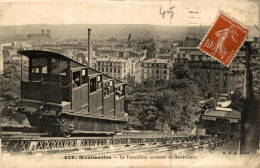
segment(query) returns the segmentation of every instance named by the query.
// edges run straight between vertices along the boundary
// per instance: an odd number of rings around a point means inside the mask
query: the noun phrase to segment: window
[[[39,68],[40,64],[40,60],[36,58],[37,59],[31,59],[31,65],[32,73],[40,73]]]
[[[116,68],[114,68],[114,73],[116,73]]]
[[[227,79],[227,75],[226,73],[223,77],[223,80],[226,81]]]
[[[196,60],[195,59],[195,55],[192,55],[191,58],[192,61]]]
[[[215,81],[219,81],[219,75],[216,75],[215,77]]]
[[[38,67],[34,67],[33,69],[32,67],[32,73],[39,73],[39,68]]]
[[[107,83],[103,83],[104,92],[103,90],[104,96],[108,96],[110,91],[109,90],[109,82],[105,82]]]
[[[167,74],[167,70],[164,70],[164,74]]]
[[[180,54],[177,54],[178,60],[180,58]]]
[[[112,73],[112,68],[110,68],[110,72]]]
[[[124,73],[126,73],[126,69],[124,67]]]
[[[120,73],[120,69],[118,69],[118,73]]]
[[[41,73],[46,74],[48,73],[47,66],[47,58],[34,58],[33,60],[32,58],[32,63],[31,67],[32,69],[32,73]]]
[[[115,88],[116,96],[116,102],[120,97],[124,96],[124,88],[122,84],[120,87]]]
[[[91,78],[90,81],[90,93],[95,92],[97,90],[96,81],[96,76],[95,78]]]
[[[98,62],[98,66],[100,66],[100,62]]]
[[[60,60],[56,59],[51,59],[51,74],[55,74],[60,75],[60,74],[62,75],[66,75],[66,72],[68,68],[68,62],[63,60],[62,59],[60,63]]]
[[[104,68],[102,68],[102,72],[104,72]]]
[[[183,54],[183,58],[186,58],[186,54]]]
[[[112,93],[114,91],[113,86],[113,81],[110,81],[109,85],[110,89],[110,93]]]
[[[40,58],[40,72],[44,74],[47,74],[48,73],[47,68],[47,58]]]
[[[81,72],[82,76],[82,84],[88,83],[87,69],[83,69]]]
[[[108,72],[108,68],[106,68],[106,72]]]
[[[98,75],[100,76],[97,76],[97,89],[100,89],[101,87],[101,83],[102,79],[101,81],[102,76]]]
[[[81,71],[75,71],[77,72],[73,72],[73,82],[72,80],[73,84],[73,88],[77,87],[81,85],[80,72]]]
[[[199,61],[202,61],[202,55],[199,55]]]

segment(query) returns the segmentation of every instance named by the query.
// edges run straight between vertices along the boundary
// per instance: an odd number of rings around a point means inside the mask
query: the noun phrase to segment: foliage
[[[129,112],[129,116],[133,117],[139,122],[131,122],[129,126],[135,129],[150,130],[163,130],[164,125],[167,124],[172,130],[179,131],[183,131],[190,130],[195,127],[195,122],[199,117],[201,109],[197,103],[203,99],[203,93],[195,79],[194,74],[188,68],[177,66],[173,68],[173,72],[171,80],[169,86],[169,81],[158,81],[154,78],[148,78],[138,85],[134,86],[128,86],[129,88],[127,99],[130,102],[128,108]]]
[[[230,108],[237,110],[241,112],[243,109],[243,100],[244,102],[243,97],[242,89],[241,88],[237,88],[233,93],[231,96],[231,101]]]
[[[11,101],[14,101],[20,97],[20,86],[21,72],[21,68],[20,61],[8,60],[7,59],[4,63],[4,73],[1,78],[1,97],[2,97]],[[23,65],[23,78],[24,80],[28,79],[28,65],[24,64],[26,65]]]
[[[19,100],[20,96],[20,86],[21,70],[21,66],[20,61],[14,60],[5,60],[4,63],[4,73],[1,77],[1,82],[0,80],[1,86],[1,97],[4,98],[1,102],[1,106],[3,106],[3,108],[1,112],[2,119],[1,124],[7,124],[12,121],[14,121],[11,123],[23,124],[21,123],[25,122],[26,116],[22,114],[14,112],[14,109],[11,109],[16,106]],[[24,64],[23,67],[23,78],[25,81],[28,77],[28,65]]]

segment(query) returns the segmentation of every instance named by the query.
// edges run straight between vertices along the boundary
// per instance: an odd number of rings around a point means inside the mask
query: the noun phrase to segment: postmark
[[[241,46],[246,38],[249,32],[249,30],[240,24],[223,13],[221,12],[218,16],[214,23],[210,28],[207,34],[204,38],[199,47],[200,50],[211,56],[223,64],[228,67],[232,61]]]

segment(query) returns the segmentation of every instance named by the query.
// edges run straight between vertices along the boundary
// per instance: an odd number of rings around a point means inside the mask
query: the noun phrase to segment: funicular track
[[[3,153],[10,153],[12,154],[17,153],[21,153],[25,154],[32,153],[53,154],[59,152],[79,151],[91,149],[105,149],[111,147],[128,147],[130,146],[135,148],[130,148],[128,149],[134,151],[137,150],[141,150],[140,146],[143,146],[142,150],[156,150],[157,148],[161,148],[168,147],[164,150],[172,149],[185,150],[192,150],[197,151],[207,149],[214,149],[225,144],[230,140],[226,139],[218,139],[214,137],[208,136],[166,136],[165,137],[159,136],[149,137],[140,135],[136,137],[110,137],[73,137],[69,138],[57,137],[29,137],[19,138],[15,137],[11,138],[2,138],[1,148]],[[124,152],[124,150],[120,152]]]

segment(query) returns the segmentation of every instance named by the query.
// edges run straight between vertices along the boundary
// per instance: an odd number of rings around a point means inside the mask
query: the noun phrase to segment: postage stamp
[[[249,30],[229,17],[222,13],[220,13],[217,18],[214,24],[212,25],[207,34],[204,38],[199,47],[200,50],[213,57],[223,64],[228,67],[246,38],[249,32]]]

